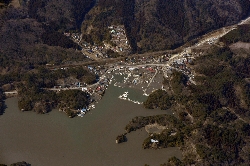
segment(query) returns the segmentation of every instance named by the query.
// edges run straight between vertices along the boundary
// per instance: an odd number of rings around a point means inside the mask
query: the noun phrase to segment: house
[[[86,113],[87,109],[86,108],[82,108],[84,109],[81,109],[81,113]]]
[[[93,67],[89,66],[88,67],[89,70],[93,70]]]
[[[130,67],[129,70],[132,71],[136,68]]]
[[[83,86],[82,91],[87,91],[87,89],[88,88],[84,87]]]
[[[101,87],[100,86],[95,89],[98,91],[102,90],[101,89]]]
[[[154,143],[158,143],[160,141],[153,139],[151,139],[151,142]]]

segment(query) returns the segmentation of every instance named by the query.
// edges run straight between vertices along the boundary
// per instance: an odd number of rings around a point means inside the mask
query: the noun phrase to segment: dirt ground
[[[16,8],[20,7],[21,6],[19,0],[12,0],[12,2],[10,4]]]
[[[250,43],[240,42],[236,42],[238,43],[235,43],[231,45],[230,44],[230,49],[234,50],[238,49],[242,49],[247,50],[249,51],[250,47]]]
[[[159,134],[168,127],[165,126],[162,126],[156,123],[154,124],[152,124],[145,126],[145,129],[147,133],[157,133]]]

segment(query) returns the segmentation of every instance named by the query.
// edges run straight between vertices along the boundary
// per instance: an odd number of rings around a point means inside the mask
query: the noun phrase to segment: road
[[[250,22],[250,17],[246,18],[245,20],[243,20],[239,23],[238,24],[238,25],[249,24]]]
[[[178,48],[174,50],[166,50],[162,51],[152,52],[141,54],[133,54],[128,57],[140,57],[155,56],[162,55],[164,54],[173,52],[180,49],[179,53],[175,54],[171,57],[167,63],[163,64],[162,63],[158,64],[150,64],[130,65],[120,65],[120,67],[137,67],[156,66],[169,67],[171,63],[172,63],[177,59],[182,58],[184,54],[186,54],[188,49],[194,48],[198,46],[200,46],[208,42],[213,41],[217,41],[217,40],[231,31],[237,28],[237,25],[241,25],[249,22],[250,20],[250,16],[246,19],[241,21],[237,24],[230,26],[221,28],[210,33],[206,35],[203,35],[201,39],[197,43],[192,46],[186,47],[183,46]],[[111,62],[120,61],[124,59],[124,57],[122,57],[111,59],[101,59],[97,58],[94,54],[89,53],[85,48],[81,51],[86,55],[96,61],[94,62],[88,62],[79,64],[73,66],[86,65],[96,63],[98,64],[102,63],[106,64]],[[99,82],[96,83],[91,85],[86,86],[90,88],[99,84]],[[114,69],[115,68],[109,68],[103,76],[103,78],[106,74],[106,73]],[[69,65],[62,65],[59,67],[69,67]],[[65,90],[70,89],[68,88],[64,88],[60,90]],[[71,89],[80,89],[82,88],[69,88]],[[59,90],[57,89],[53,89],[53,88],[49,90]]]
[[[119,67],[126,67],[130,68],[131,66],[131,68],[135,67],[139,67],[154,66],[159,66],[164,67],[168,66],[169,67],[170,66],[169,63],[157,63],[159,64],[156,63],[154,64],[142,64],[136,65],[138,64],[132,65],[119,65]]]
[[[162,51],[150,52],[142,54],[132,54],[128,56],[129,58],[136,57],[140,57],[157,56],[164,55],[168,53],[178,52],[180,53],[175,54],[171,57],[167,63],[163,64],[150,64],[130,65],[122,65],[119,67],[131,67],[160,66],[164,67],[168,66],[172,63],[177,59],[182,58],[183,55],[187,53],[187,50],[201,46],[207,43],[208,42],[216,42],[217,40],[231,31],[237,28],[237,25],[241,25],[249,22],[250,21],[250,17],[246,18],[248,19],[243,20],[236,24],[231,26],[221,28],[202,36],[197,43],[192,46],[182,46],[174,50],[166,50]],[[120,61],[122,61],[127,57],[123,57],[108,59],[102,59],[98,58],[93,54],[89,53],[85,48],[81,51],[95,61],[91,62],[87,62],[81,63],[74,65],[62,65],[55,67],[54,65],[53,68],[69,67],[71,66],[76,67],[74,66],[91,65],[95,64],[97,65],[104,64],[108,64]],[[99,83],[91,85],[94,86]]]
[[[3,92],[7,95],[12,95],[17,94],[19,93],[15,90],[13,91]]]
[[[198,47],[208,43],[214,43],[218,41],[218,39],[222,37],[231,31],[235,29],[237,29],[237,25],[249,24],[250,22],[250,17],[249,17],[244,20],[242,20],[238,23],[237,24],[225,27],[215,30],[205,35],[203,35],[199,41],[200,42],[198,42],[192,46],[184,48],[183,47],[183,51],[177,54],[173,55],[170,59],[170,61],[174,59],[178,59],[179,58],[184,54],[186,54],[186,50],[189,49]]]
[[[149,82],[150,83],[146,86],[149,87],[150,86],[155,76],[157,75],[158,71],[157,69],[154,75]]]
[[[122,67],[132,68],[133,67],[139,67],[154,66],[168,67],[171,66],[167,63],[163,64],[162,63],[160,64],[149,64],[133,65],[120,65],[119,68]],[[114,68],[110,68],[100,77],[99,81],[93,84],[89,85],[88,85],[84,88],[91,88],[97,86],[100,82],[100,81],[106,77],[106,74],[110,72],[115,69],[118,69],[118,67],[112,67]],[[83,87],[72,87],[68,88],[45,88],[43,89],[55,91],[64,90],[82,90]],[[153,79],[156,75],[157,73],[157,69],[155,74],[150,81],[151,82],[147,85],[149,86],[153,80]]]
[[[91,59],[96,61],[101,60],[94,55],[96,54],[89,53],[88,50],[84,49],[82,49],[81,52],[85,55],[89,57]]]
[[[250,22],[250,17],[249,17],[244,20],[241,20],[239,23],[229,26],[218,29],[211,32],[202,36],[197,43],[192,46],[186,46],[184,45],[180,47],[173,50],[165,50],[161,51],[149,52],[141,54],[132,54],[127,57],[140,57],[157,56],[164,55],[169,53],[171,54],[175,52],[179,52],[171,57],[169,62],[182,57],[184,53],[185,54],[186,54],[188,49],[197,48],[195,47],[201,46],[207,43],[208,42],[216,42],[217,40],[225,35],[231,31],[237,28],[237,24],[238,25],[246,24]],[[107,63],[117,61],[121,61],[119,60],[124,59],[124,57],[120,58],[108,59],[101,59],[94,57],[96,56],[92,54],[91,58],[95,60],[98,59],[97,61],[100,63],[104,63],[103,62]]]

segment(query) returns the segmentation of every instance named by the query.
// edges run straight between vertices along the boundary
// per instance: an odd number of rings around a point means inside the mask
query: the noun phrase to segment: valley
[[[1,128],[0,163],[9,164],[22,161],[24,165],[84,165],[143,165],[179,166],[190,165],[247,165],[250,161],[249,153],[250,145],[249,137],[250,133],[250,86],[249,82],[250,62],[249,46],[250,40],[250,19],[249,14],[250,0],[230,0],[226,2],[221,0],[211,0],[201,3],[197,0],[185,1],[178,0],[167,3],[156,0],[150,1],[139,1],[135,0],[121,1],[102,0],[96,1],[63,0],[59,2],[55,0],[5,1],[0,1],[0,110]]]

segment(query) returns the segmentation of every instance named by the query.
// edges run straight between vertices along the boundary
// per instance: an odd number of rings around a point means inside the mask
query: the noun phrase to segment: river
[[[142,142],[148,135],[144,129],[127,134],[128,141],[119,145],[115,143],[116,136],[123,133],[125,125],[135,116],[144,116],[167,113],[171,114],[173,112],[160,110],[149,110],[140,105],[124,100],[119,99],[118,96],[122,94],[126,91],[129,91],[129,96],[136,96],[137,101],[142,101],[146,99],[141,95],[137,95],[143,92],[138,90],[124,89],[110,85],[107,90],[102,100],[98,103],[94,109],[82,118],[78,117],[71,119],[67,117],[64,113],[54,110],[48,114],[40,115],[33,112],[22,112],[18,111],[17,102],[17,98],[10,98],[6,100],[7,108],[5,112],[0,118],[0,163],[9,164],[19,161],[25,161],[35,166],[42,166],[46,165],[57,166],[94,166],[138,166],[148,164],[151,166],[158,166],[167,161],[169,157],[175,156],[181,159],[181,151],[177,148],[169,148],[158,150],[147,149],[147,150],[142,149]]]

